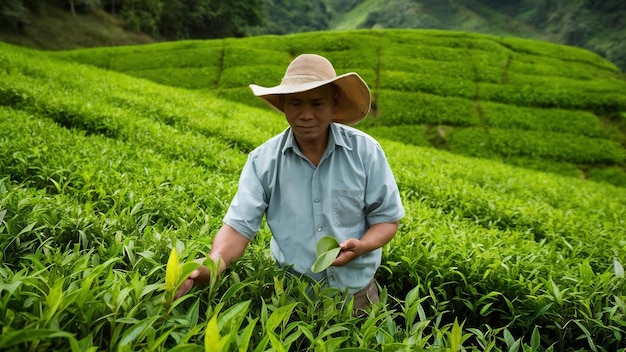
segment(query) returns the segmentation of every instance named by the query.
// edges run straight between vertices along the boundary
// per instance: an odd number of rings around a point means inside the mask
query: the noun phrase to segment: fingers
[[[193,286],[193,280],[191,279],[186,279],[180,286],[176,293],[175,294],[174,299],[176,300],[183,296],[189,292]]]
[[[360,243],[359,239],[354,238],[350,238],[343,241],[340,245],[342,251],[356,251]]]
[[[349,238],[341,243],[340,246],[341,250],[338,256],[331,265],[336,266],[341,266],[345,265],[360,255],[359,252],[359,247],[360,241],[355,238]]]
[[[208,283],[210,280],[210,273],[209,269],[203,266],[199,266],[196,270],[192,271],[188,277],[179,287],[173,298],[178,299],[188,293],[194,286]]]

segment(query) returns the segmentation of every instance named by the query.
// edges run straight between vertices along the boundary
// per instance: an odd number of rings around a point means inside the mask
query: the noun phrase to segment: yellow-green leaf
[[[179,259],[176,247],[174,247],[171,252],[167,263],[166,270],[166,277],[165,281],[166,287],[166,293],[172,294],[177,285],[180,274]]]
[[[222,352],[226,343],[228,340],[228,336],[221,338],[217,321],[217,314],[214,314],[207,324],[205,334],[205,352],[213,351],[218,352]]]

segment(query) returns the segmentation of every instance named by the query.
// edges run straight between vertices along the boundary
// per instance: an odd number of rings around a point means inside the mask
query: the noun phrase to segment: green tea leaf
[[[266,326],[266,332],[271,332],[275,331],[278,326],[282,323],[285,324],[288,320],[291,315],[293,310],[299,303],[293,303],[288,305],[282,306],[278,308],[273,312],[272,312],[267,321]]]
[[[65,338],[72,339],[74,338],[73,334],[56,329],[24,329],[22,330],[17,330],[4,333],[0,336],[0,347],[2,349],[22,344],[26,342],[31,342],[60,337]]]
[[[140,323],[133,326],[125,332],[119,342],[118,349],[125,349],[131,347],[134,342],[137,342],[142,340],[148,331],[152,330],[152,325],[156,320],[160,318],[159,316],[154,316],[144,320]]]
[[[459,325],[457,319],[455,318],[449,338],[450,342],[450,349],[453,351],[457,351],[461,349],[462,337],[462,325],[464,324]]]
[[[541,339],[539,331],[537,326],[534,327],[531,337],[531,349],[536,351],[539,350],[540,345],[541,343]]]
[[[200,266],[200,264],[194,261],[193,261],[182,264],[179,268],[179,275],[178,280],[176,283],[176,289],[188,278],[190,274]]]
[[[311,267],[311,271],[315,273],[319,273],[329,267],[336,258],[341,250],[342,249],[338,247],[330,250],[319,255],[317,259]]]
[[[319,273],[329,267],[340,252],[340,247],[339,243],[335,237],[329,236],[325,236],[320,238],[316,244],[316,252],[317,258],[315,262],[311,267],[311,271],[315,273]]]
[[[319,239],[316,245],[316,253],[319,258],[323,253],[327,252],[332,249],[339,247],[339,245],[338,240],[331,236],[324,236]]]
[[[246,327],[237,338],[237,342],[238,350],[242,352],[248,351],[248,347],[252,336],[252,334],[256,326],[256,322],[258,321],[258,318],[254,318]]]

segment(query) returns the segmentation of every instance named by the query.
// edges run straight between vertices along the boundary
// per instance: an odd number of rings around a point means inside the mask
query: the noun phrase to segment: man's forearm
[[[392,223],[381,223],[372,225],[366,232],[361,239],[362,244],[364,248],[364,252],[369,252],[381,247],[388,243],[395,235],[397,231],[399,226],[399,222],[394,222]]]
[[[219,275],[234,261],[240,258],[244,253],[245,249],[250,241],[245,237],[228,225],[224,224],[216,234],[212,246],[209,256],[215,264]]]

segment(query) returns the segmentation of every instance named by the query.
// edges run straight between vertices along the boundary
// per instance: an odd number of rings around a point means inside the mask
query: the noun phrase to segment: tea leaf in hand
[[[318,257],[322,254],[332,249],[339,247],[339,243],[338,242],[334,237],[330,236],[324,236],[319,239],[316,245],[316,253]]]
[[[330,236],[324,236],[318,240],[316,246],[316,250],[317,258],[315,262],[311,267],[311,271],[315,273],[319,273],[329,267],[338,255],[341,250],[338,242],[334,237]]]

